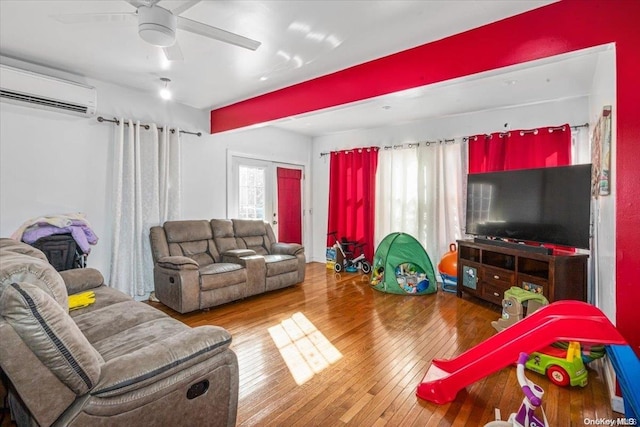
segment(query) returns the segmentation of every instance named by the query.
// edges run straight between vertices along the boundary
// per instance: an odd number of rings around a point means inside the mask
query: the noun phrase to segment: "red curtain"
[[[571,127],[566,124],[555,127],[547,127],[529,130],[516,130],[488,135],[477,135],[469,138],[469,173],[477,173],[507,170],[548,167],[569,165],[571,161]]]
[[[371,147],[330,153],[330,161],[329,204],[328,219],[328,232],[337,232],[336,238],[345,238],[350,241],[365,243],[363,250],[368,260],[372,261],[374,250],[375,186],[375,177],[378,159],[378,147]],[[327,246],[332,246],[335,242],[333,235],[327,237]]]
[[[301,192],[301,185],[302,171],[298,169],[290,169],[278,167],[277,172],[278,212],[279,219],[278,234],[278,241],[282,242],[302,244]]]

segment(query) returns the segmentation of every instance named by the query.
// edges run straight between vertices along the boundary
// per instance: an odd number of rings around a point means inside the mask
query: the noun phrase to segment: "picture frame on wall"
[[[593,167],[592,190],[592,194],[595,198],[610,195],[611,191],[611,147],[612,107],[609,105],[603,107],[602,113],[595,127],[592,137],[592,163]]]

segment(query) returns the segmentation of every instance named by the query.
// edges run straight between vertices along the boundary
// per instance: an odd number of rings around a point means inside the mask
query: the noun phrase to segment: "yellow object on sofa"
[[[79,293],[70,295],[68,297],[69,310],[72,310],[86,307],[94,303],[95,303],[95,291],[87,291]]]

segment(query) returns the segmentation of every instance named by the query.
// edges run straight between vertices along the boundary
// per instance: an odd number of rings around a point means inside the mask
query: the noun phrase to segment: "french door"
[[[304,167],[300,165],[284,164],[266,160],[262,160],[232,155],[228,188],[228,218],[261,219],[271,224],[278,241],[293,243],[303,243],[303,202],[302,194],[304,174]]]

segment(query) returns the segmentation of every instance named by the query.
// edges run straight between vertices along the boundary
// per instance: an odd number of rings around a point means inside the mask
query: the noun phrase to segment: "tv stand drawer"
[[[484,282],[482,285],[481,297],[486,300],[493,303],[498,305],[502,305],[503,295],[504,297],[504,292],[510,288],[510,286],[504,285],[499,285],[491,283]]]
[[[502,286],[507,288],[507,289],[515,283],[515,273],[511,271],[501,269],[492,267],[484,266],[482,270],[482,281],[498,286]]]

